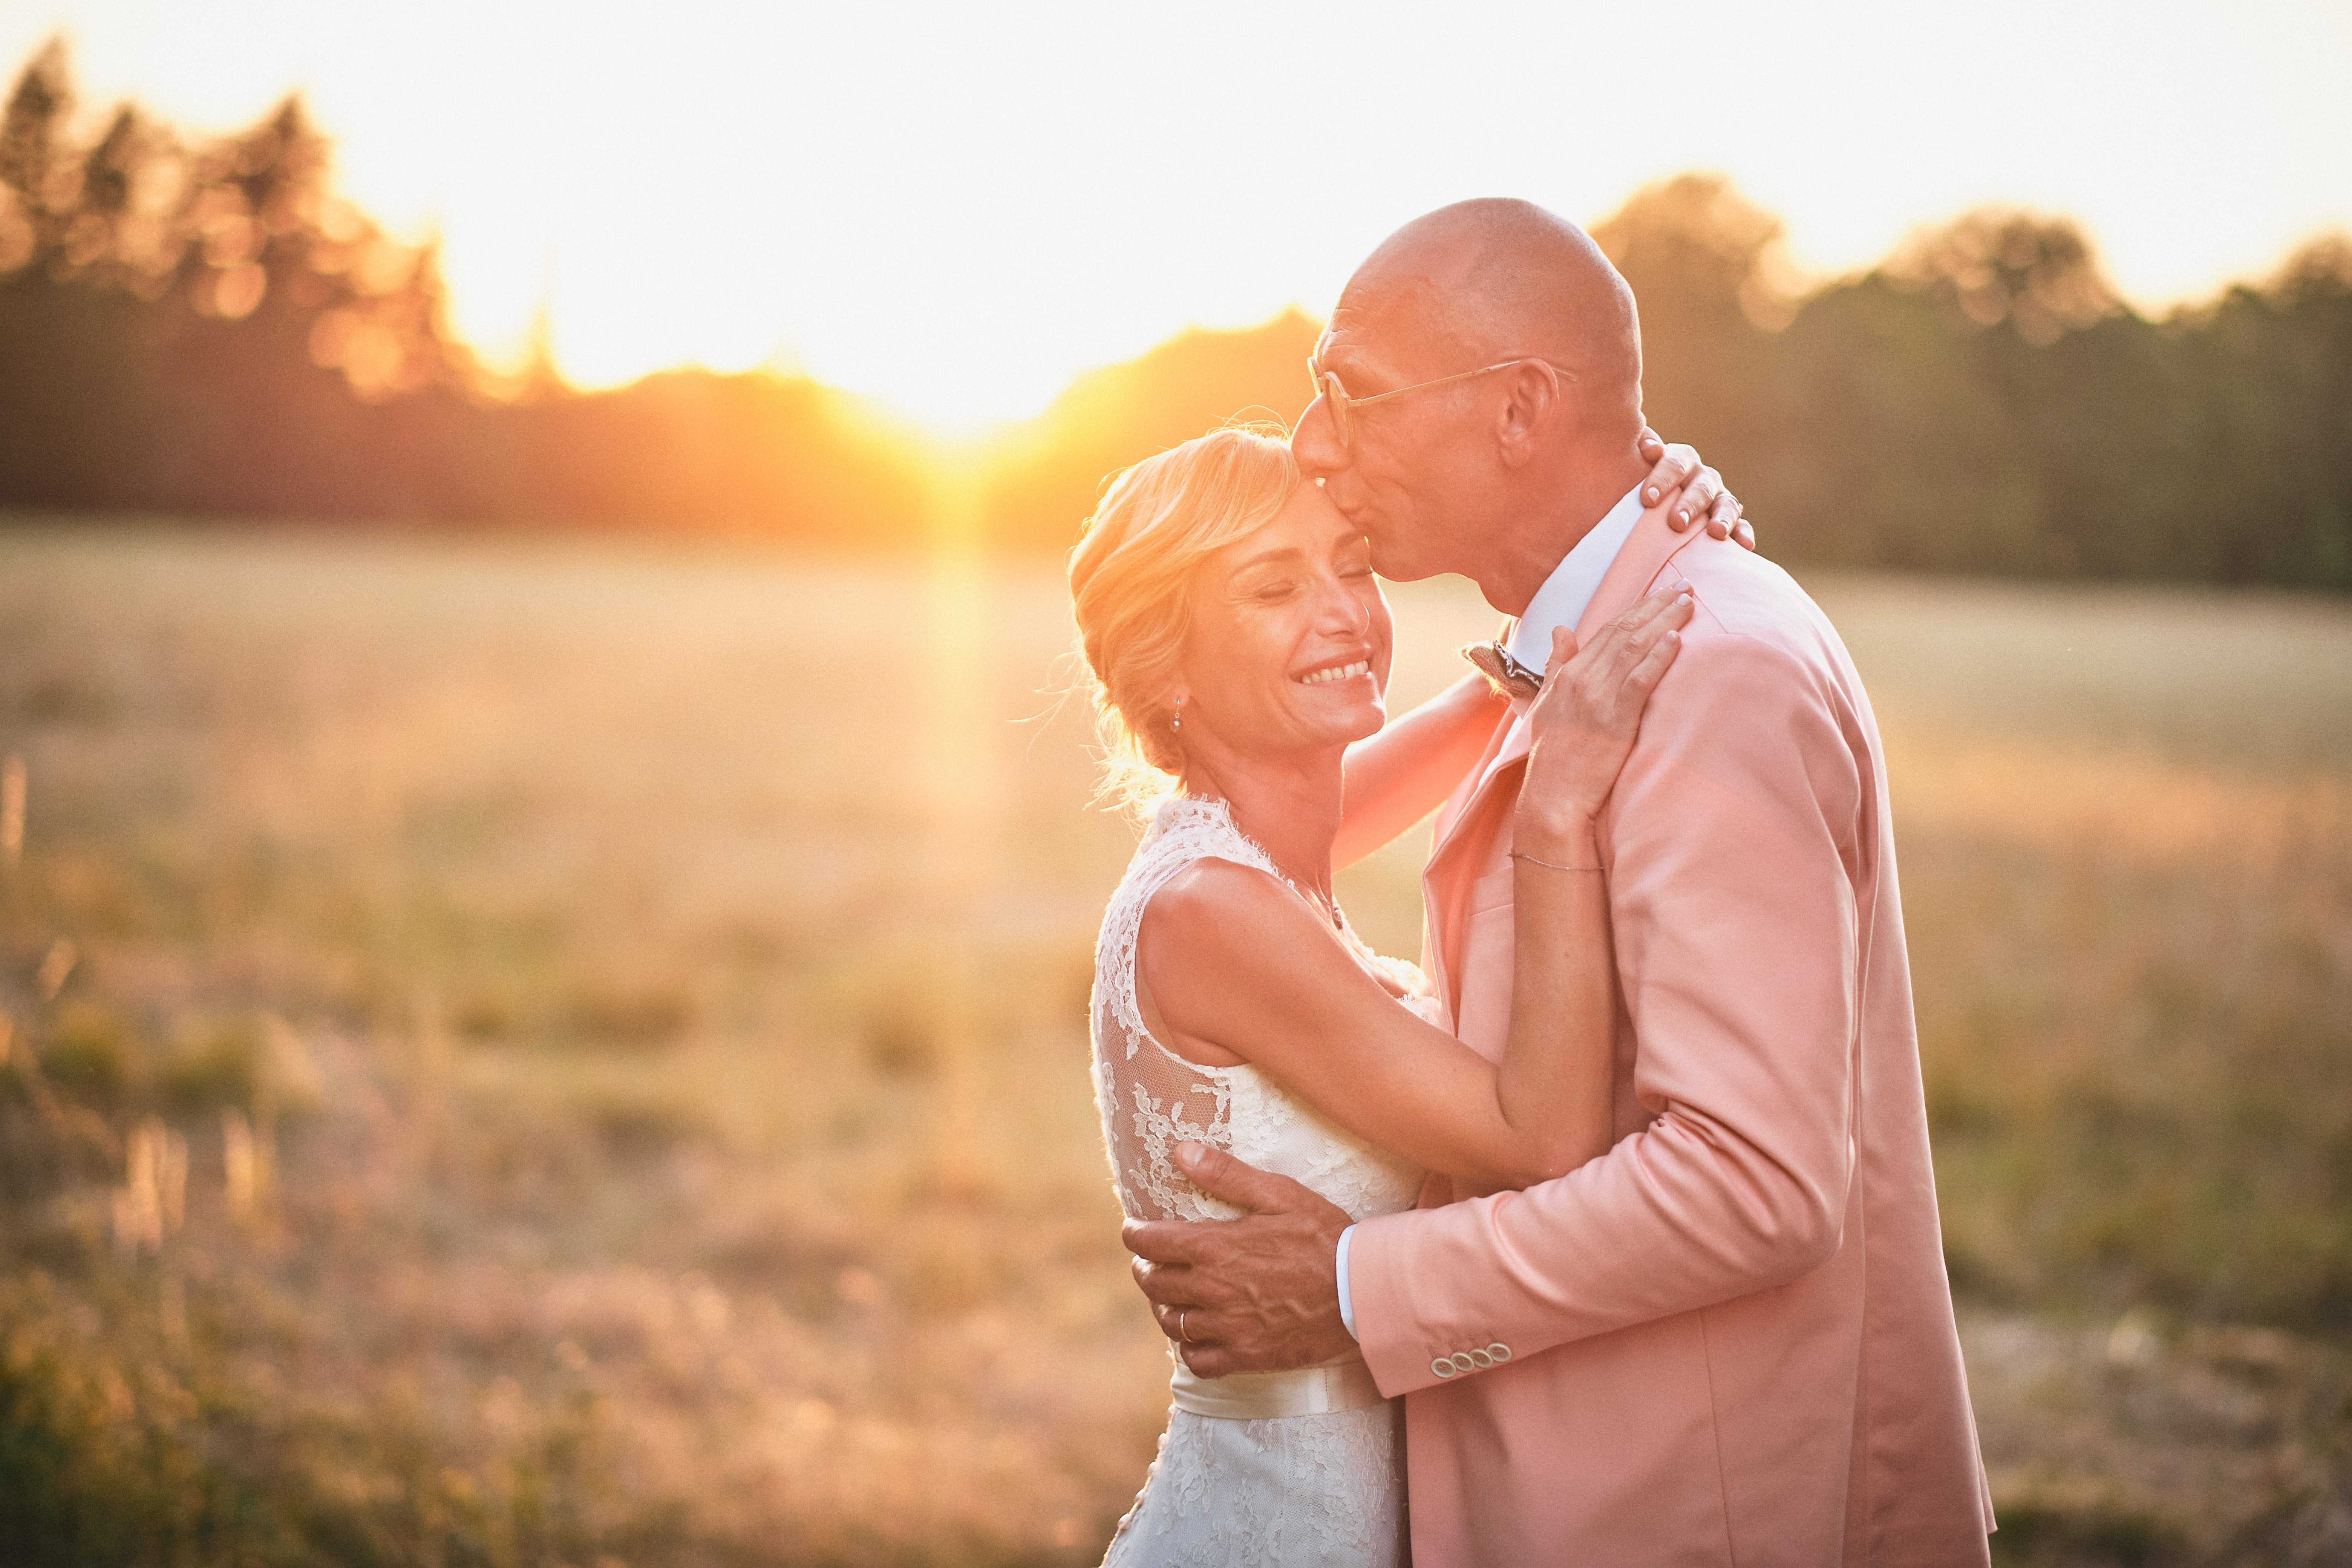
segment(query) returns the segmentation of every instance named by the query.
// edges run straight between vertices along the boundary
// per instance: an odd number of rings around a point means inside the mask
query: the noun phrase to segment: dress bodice
[[[1202,858],[1229,861],[1282,878],[1270,856],[1238,829],[1225,804],[1179,795],[1161,805],[1108,905],[1098,942],[1092,1012],[1092,1042],[1097,1103],[1122,1207],[1133,1218],[1230,1218],[1238,1211],[1193,1187],[1173,1163],[1174,1145],[1187,1138],[1222,1149],[1251,1165],[1296,1179],[1360,1220],[1412,1206],[1423,1173],[1410,1163],[1354,1138],[1251,1064],[1215,1068],[1188,1061],[1164,1047],[1146,1028],[1135,995],[1136,951],[1142,914],[1151,897],[1183,868]],[[1342,922],[1341,934],[1360,961],[1405,992],[1400,1003],[1432,1019],[1437,1005],[1415,966],[1373,954]]]

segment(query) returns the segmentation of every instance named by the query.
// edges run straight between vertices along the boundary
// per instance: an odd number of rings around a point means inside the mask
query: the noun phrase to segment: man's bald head
[[[1513,198],[1480,198],[1448,205],[1408,223],[1382,243],[1351,278],[1333,312],[1333,324],[1451,371],[1521,356],[1540,357],[1571,373],[1572,396],[1592,436],[1629,435],[1640,426],[1641,352],[1637,314],[1632,290],[1582,229],[1533,204]]]

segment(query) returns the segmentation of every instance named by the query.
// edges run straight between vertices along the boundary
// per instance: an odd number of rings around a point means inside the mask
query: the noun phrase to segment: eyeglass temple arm
[[[1529,355],[1514,359],[1414,384],[1361,397],[1350,395],[1348,402],[1359,405],[1406,393],[1450,384],[1529,362]]]

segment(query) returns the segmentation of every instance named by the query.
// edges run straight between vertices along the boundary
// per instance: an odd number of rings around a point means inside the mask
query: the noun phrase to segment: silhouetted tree
[[[984,510],[992,537],[1010,542],[1066,548],[1117,470],[1232,420],[1264,420],[1288,426],[1312,399],[1306,365],[1321,325],[1294,308],[1261,326],[1238,331],[1187,331],[1135,360],[1089,372],[1080,377],[1011,443],[990,474]]]
[[[230,515],[688,528],[857,545],[924,540],[938,494],[919,447],[843,395],[806,381],[677,370],[585,396],[560,384],[543,353],[521,376],[490,375],[451,333],[436,246],[400,242],[334,193],[329,144],[294,97],[239,135],[192,141],[125,104],[86,145],[74,140],[73,89],[63,46],[51,42],[27,62],[0,113],[0,506]],[[2352,238],[2316,240],[2269,281],[2153,321],[2124,306],[2073,223],[2006,208],[1979,210],[1912,236],[1877,268],[1802,290],[1780,257],[1780,225],[1717,174],[1689,174],[1642,190],[1593,233],[1635,288],[1644,328],[1646,413],[1723,468],[1762,521],[1768,551],[1794,562],[1947,571],[2352,587]],[[1236,416],[1293,419],[1309,397],[1302,368],[1318,325],[1296,310],[1247,331],[1188,331],[1130,362],[1091,372],[1001,446],[985,476],[981,510],[990,539],[1006,547],[1062,549],[1118,468]]]
[[[904,447],[854,414],[844,398],[805,381],[677,372],[616,393],[585,396],[560,389],[544,369],[501,384],[451,336],[436,246],[400,243],[333,192],[330,147],[294,97],[240,135],[190,144],[125,105],[87,149],[68,141],[73,96],[62,46],[51,43],[26,66],[0,116],[0,504],[209,514],[681,526],[849,541],[917,538],[929,496]]]
[[[1593,233],[1634,286],[1645,330],[1645,407],[1653,425],[1696,444],[1730,476],[1763,522],[1771,552],[1795,561],[1930,570],[2352,586],[2351,334],[2352,241],[2316,241],[2268,289],[2235,289],[2211,306],[2153,322],[2126,309],[2098,268],[2094,247],[2070,221],[1988,208],[1915,235],[1876,269],[1832,283],[1793,305],[1768,277],[1778,227],[1714,176],[1687,176],[1643,191]]]

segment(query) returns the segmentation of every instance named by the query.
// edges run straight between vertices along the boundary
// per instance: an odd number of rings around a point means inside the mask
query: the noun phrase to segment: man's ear
[[[1527,464],[1556,432],[1556,426],[1569,415],[1570,406],[1562,374],[1548,362],[1530,359],[1502,374],[1507,394],[1496,416],[1496,432],[1498,454],[1506,467],[1515,468]]]

